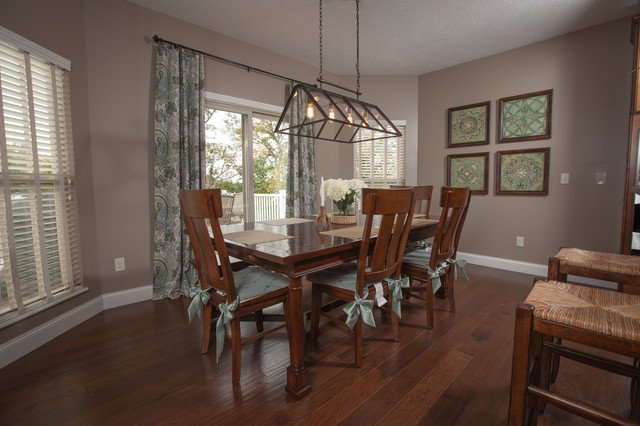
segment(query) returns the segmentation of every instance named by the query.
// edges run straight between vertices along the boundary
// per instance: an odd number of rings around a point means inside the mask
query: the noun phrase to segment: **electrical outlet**
[[[115,266],[115,271],[117,272],[126,270],[125,269],[125,259],[123,258],[115,258],[115,262],[114,260]]]
[[[569,184],[570,178],[570,174],[567,172],[563,172],[565,173],[561,173],[560,182],[562,184]]]
[[[606,172],[596,172],[595,175],[596,184],[601,185],[602,185],[606,184],[606,180],[607,174]]]
[[[516,246],[519,247],[524,247],[524,237],[522,236],[517,236],[516,239]]]

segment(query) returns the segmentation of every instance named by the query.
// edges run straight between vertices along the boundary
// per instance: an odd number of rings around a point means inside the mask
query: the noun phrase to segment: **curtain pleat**
[[[200,189],[204,181],[205,171],[204,90],[204,60],[201,54],[161,42],[157,44],[156,55],[155,130],[155,140],[154,247],[153,299],[174,298],[189,294],[189,288],[196,284],[197,276],[191,262],[191,248],[183,228],[178,199],[180,189]]]
[[[304,217],[318,213],[318,197],[316,181],[315,139],[310,137],[310,129],[304,128],[301,136],[294,135],[290,135],[289,140],[289,166],[287,182],[286,205],[286,213],[287,217]],[[299,96],[293,106],[294,112],[290,117],[298,117],[297,112],[305,107],[302,103]]]

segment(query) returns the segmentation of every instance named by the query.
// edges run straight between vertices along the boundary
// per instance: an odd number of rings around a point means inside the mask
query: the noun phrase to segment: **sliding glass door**
[[[288,140],[286,136],[274,133],[278,117],[247,110],[225,106],[210,105],[206,111],[206,183],[207,187],[222,189],[224,215],[221,223],[234,223],[277,219],[285,217],[286,184],[288,161]]]

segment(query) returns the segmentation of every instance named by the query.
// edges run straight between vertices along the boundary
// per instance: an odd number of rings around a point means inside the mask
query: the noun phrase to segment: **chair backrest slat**
[[[423,214],[429,217],[432,195],[433,189],[433,185],[413,186],[398,186],[392,185],[391,188],[396,189],[409,188],[413,188],[415,191],[415,201],[416,205],[414,211],[415,214]]]
[[[194,255],[195,265],[202,288],[212,287],[222,291],[226,294],[228,301],[235,300],[236,294],[232,271],[223,235],[220,226],[219,220],[223,215],[222,199],[220,189],[206,189],[202,190],[182,190],[179,195],[181,213]],[[209,233],[210,226],[212,236]]]
[[[366,217],[358,264],[358,277],[357,290],[360,295],[366,282],[376,281],[388,276],[399,277],[401,264],[415,206],[414,199],[414,190],[410,188],[394,189],[373,189],[365,188],[362,192],[362,210]],[[376,240],[369,264],[367,260],[370,246],[370,236],[373,225],[373,217],[379,215],[381,218]]]
[[[442,187],[441,193],[440,204],[442,210],[432,246],[429,267],[433,270],[444,260],[455,257],[457,253],[457,248],[467,213],[470,201],[471,193],[468,188],[462,188]]]

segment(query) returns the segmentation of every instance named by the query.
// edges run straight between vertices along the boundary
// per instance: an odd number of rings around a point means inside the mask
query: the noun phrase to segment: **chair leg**
[[[318,336],[319,323],[320,319],[320,313],[322,306],[322,293],[318,286],[312,283],[312,299],[311,308],[310,331],[310,336],[312,340],[316,340]]]
[[[255,313],[255,317],[256,329],[258,333],[263,332],[264,330],[264,322],[263,324],[264,318],[263,311],[258,309]]]
[[[427,329],[432,330],[433,328],[434,304],[434,298],[433,285],[430,279],[426,281],[426,320],[427,326],[426,324]]]
[[[554,383],[556,380],[559,370],[560,360],[561,356],[555,353],[551,353],[551,357],[550,376],[549,381],[550,379],[550,383]],[[562,343],[562,338],[555,338],[555,343],[559,345],[563,344]]]
[[[212,321],[212,306],[207,303],[203,308],[203,312],[202,319],[203,323],[202,336],[202,340],[201,353],[206,354],[209,349],[211,333]]]
[[[354,332],[355,354],[355,366],[359,369],[362,365],[362,322],[363,324],[362,318],[358,318],[358,319],[354,327]]]
[[[631,412],[630,419],[636,422],[640,422],[640,380],[637,378],[633,378],[631,382],[630,394],[631,398]],[[638,368],[638,359],[634,359],[634,366]]]
[[[398,342],[399,340],[400,342],[399,322],[399,318],[397,314],[391,309],[389,309],[389,312],[391,316],[391,322],[394,341]],[[388,305],[391,306],[391,299]]]
[[[509,426],[521,426],[525,424],[526,406],[526,390],[528,382],[529,370],[531,330],[532,322],[532,310],[521,303],[516,309],[516,313],[511,381],[511,389],[509,409]]]
[[[240,322],[239,318],[233,318],[231,321],[231,329],[232,351],[232,381],[233,385],[237,385],[240,381],[241,369],[241,333]]]
[[[454,295],[455,279],[455,275],[448,272],[446,275],[446,281],[448,285],[448,296],[449,312],[454,313],[455,313],[455,299]]]

